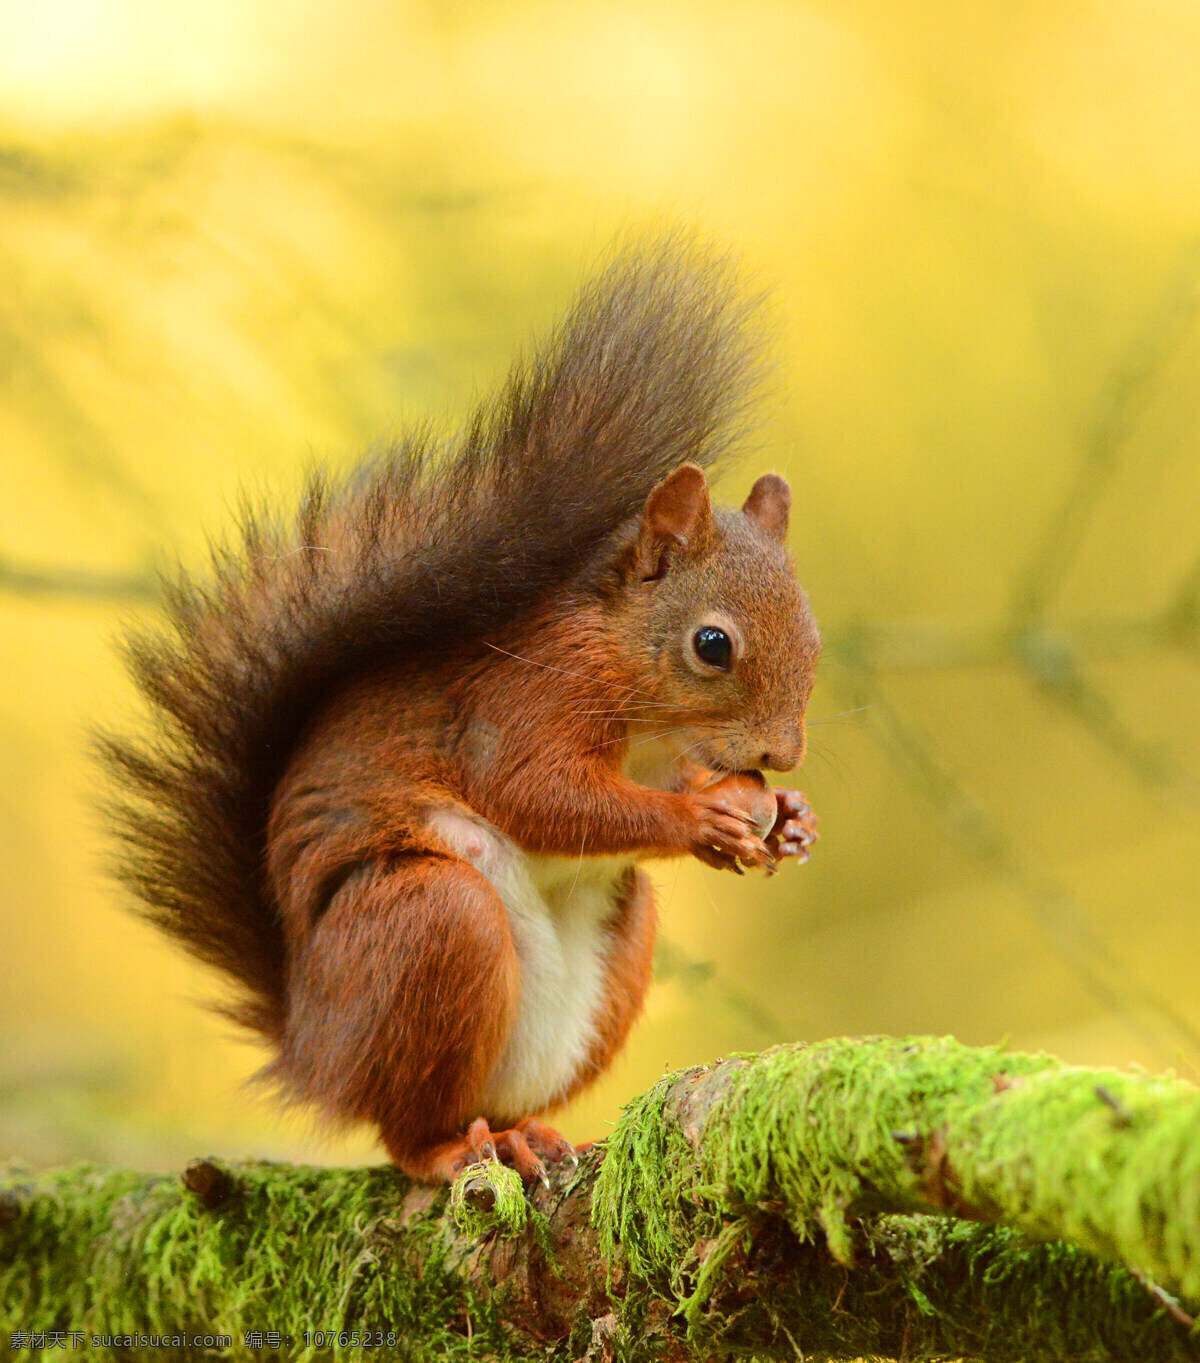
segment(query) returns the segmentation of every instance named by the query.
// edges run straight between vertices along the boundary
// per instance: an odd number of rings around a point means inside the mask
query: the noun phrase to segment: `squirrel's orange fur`
[[[703,468],[724,452],[752,364],[736,292],[725,264],[677,242],[620,259],[583,294],[564,326],[447,452],[410,442],[339,489],[315,482],[293,530],[247,512],[240,551],[219,551],[209,586],[182,579],[169,589],[171,632],[131,643],[134,670],[163,723],[153,748],[108,739],[105,753],[125,784],[126,870],[153,919],[243,988],[234,1015],[267,1037],[277,1054],[270,1071],[289,1092],[335,1116],[374,1120],[393,1159],[418,1178],[450,1178],[472,1155],[493,1150],[528,1176],[570,1148],[536,1117],[601,1074],[625,1038],[650,981],[655,925],[653,899],[638,859],[689,854],[734,870],[808,852],[814,821],[797,792],[769,790],[753,770],[797,765],[819,640],[784,547],[790,492],[775,474],[760,478],[741,512],[713,511]]]

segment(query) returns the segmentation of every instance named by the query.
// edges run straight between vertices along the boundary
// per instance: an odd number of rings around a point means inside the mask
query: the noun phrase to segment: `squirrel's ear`
[[[643,581],[656,580],[666,573],[673,552],[695,550],[708,538],[712,524],[711,510],[707,480],[703,470],[693,463],[685,463],[659,482],[650,493],[645,504],[635,552],[638,573]]]
[[[771,537],[780,542],[786,538],[791,500],[790,485],[777,474],[766,474],[757,479],[742,509],[743,513]]]

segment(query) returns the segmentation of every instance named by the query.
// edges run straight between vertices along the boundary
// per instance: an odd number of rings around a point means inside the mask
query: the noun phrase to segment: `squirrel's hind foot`
[[[527,1182],[537,1179],[548,1187],[547,1162],[554,1163],[564,1160],[577,1164],[576,1152],[569,1142],[555,1130],[535,1118],[529,1118],[504,1131],[492,1131],[486,1119],[480,1116],[472,1122],[463,1136],[436,1147],[421,1161],[421,1171],[409,1170],[426,1179],[452,1183],[469,1164],[491,1159],[513,1168]]]

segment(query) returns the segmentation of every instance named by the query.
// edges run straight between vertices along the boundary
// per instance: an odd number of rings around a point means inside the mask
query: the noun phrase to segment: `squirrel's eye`
[[[733,648],[731,638],[723,631],[715,627],[708,626],[698,629],[693,637],[693,647],[696,654],[703,662],[722,670],[728,670],[731,664]]]

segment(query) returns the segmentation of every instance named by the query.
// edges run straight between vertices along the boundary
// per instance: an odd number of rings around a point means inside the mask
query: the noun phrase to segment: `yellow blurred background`
[[[873,1032],[931,1032],[1052,1051],[1070,1061],[1195,1070],[1200,1063],[1195,887],[1200,864],[1200,459],[1200,9],[1181,0],[962,0],[405,2],[1,0],[0,17],[0,975],[0,1152],[45,1165],[83,1156],[163,1169],[204,1152],[332,1161],[379,1159],[369,1131],[331,1140],[240,1087],[263,1057],[200,1007],[213,982],[135,919],[103,875],[84,737],[91,722],[134,723],[138,710],[111,647],[120,622],[153,611],[152,565],[175,554],[197,565],[243,486],[288,495],[314,459],[342,467],[410,420],[453,426],[531,334],[554,318],[614,233],[657,223],[691,222],[743,254],[753,279],[772,288],[779,365],[758,445],[725,489],[731,501],[767,466],[787,473],[797,494],[791,544],[828,641],[802,784],[821,815],[823,838],[810,865],[765,883],[680,864],[661,867],[663,946],[647,1016],[621,1062],[562,1119],[571,1137],[602,1135],[622,1103],[668,1068],[782,1040]]]

